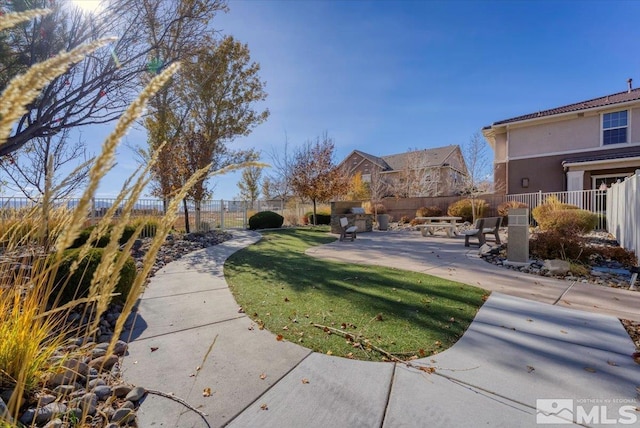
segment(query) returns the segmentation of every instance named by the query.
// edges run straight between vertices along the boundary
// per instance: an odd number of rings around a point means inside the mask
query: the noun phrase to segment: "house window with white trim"
[[[602,124],[603,134],[603,145],[627,143],[628,115],[628,111],[621,111],[603,114],[603,120]]]

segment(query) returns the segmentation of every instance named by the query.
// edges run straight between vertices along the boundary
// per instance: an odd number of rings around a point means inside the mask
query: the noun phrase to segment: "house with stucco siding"
[[[482,132],[494,151],[494,182],[497,190],[509,194],[527,193],[540,191],[547,192],[598,189],[631,175],[640,167],[640,89],[632,89],[630,78],[626,91],[550,109],[501,120],[483,128]]]

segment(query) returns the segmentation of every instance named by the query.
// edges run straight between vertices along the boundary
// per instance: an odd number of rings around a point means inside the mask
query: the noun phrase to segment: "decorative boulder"
[[[557,259],[552,260],[545,260],[544,264],[544,268],[546,268],[551,275],[566,275],[570,270],[570,266],[569,262],[563,260]]]

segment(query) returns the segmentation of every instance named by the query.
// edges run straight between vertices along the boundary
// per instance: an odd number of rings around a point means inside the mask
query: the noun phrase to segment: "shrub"
[[[136,230],[136,227],[132,225],[128,225],[124,227],[122,234],[119,240],[119,244],[122,245],[126,244],[127,241],[132,237]]]
[[[274,212],[270,211],[262,211],[257,213],[249,218],[249,229],[254,230],[258,229],[275,228],[281,228],[284,221],[284,217]]]
[[[379,204],[375,204],[374,210],[375,208],[375,213],[380,214],[385,214],[388,212],[384,204],[378,203]]]
[[[69,248],[70,249],[78,248],[82,246],[86,243],[95,227],[96,226],[90,226],[82,230],[81,230],[78,236],[73,242]],[[97,241],[92,241],[91,245],[96,248],[103,248],[107,246],[110,239],[110,234],[106,233],[99,237]]]
[[[591,251],[586,245],[586,240],[575,234],[566,235],[557,231],[547,231],[535,234],[529,242],[531,255],[539,259],[555,259],[570,260],[588,263]]]
[[[420,207],[416,212],[416,217],[430,217],[441,216],[442,214],[442,209],[438,207],[434,206],[430,206],[432,207]]]
[[[502,203],[498,205],[497,210],[498,215],[503,217],[507,217],[508,213],[511,208],[528,208],[529,206],[525,203],[517,201],[508,201]]]
[[[400,224],[405,224],[410,222],[410,217],[408,216],[402,216],[399,221]]]
[[[447,212],[448,216],[462,217],[462,221],[473,221],[472,200],[467,198],[468,199],[463,199],[453,203],[448,207]],[[476,211],[477,217],[481,218],[488,207],[488,205],[486,201],[482,199],[475,199],[473,202]]]
[[[554,230],[565,234],[578,233],[586,233],[594,230],[598,222],[598,216],[586,210],[578,209],[561,209],[546,213],[538,223],[542,230]]]
[[[331,221],[331,215],[326,213],[317,213],[316,216],[316,225],[329,225]],[[313,225],[314,224],[313,219],[313,213],[310,213],[307,217],[307,224]]]
[[[86,297],[88,294],[92,278],[96,269],[100,263],[104,250],[101,248],[92,248],[80,262],[78,267],[72,275],[70,275],[70,268],[74,261],[78,259],[80,249],[70,249],[65,251],[56,273],[54,284],[55,288],[51,294],[50,301],[52,301],[59,295],[58,305],[62,305],[79,298]],[[119,294],[112,299],[117,303],[123,303],[126,299],[137,274],[135,261],[130,257],[121,252],[118,257],[128,257],[120,272],[120,278],[115,287],[114,292]]]
[[[606,260],[614,260],[618,262],[627,267],[636,266],[638,261],[636,254],[634,252],[618,246],[603,246],[601,247],[592,247],[592,254],[596,254]]]
[[[296,214],[294,213],[289,213],[285,215],[285,219],[288,224],[292,226],[297,226],[298,224],[298,219]]]
[[[546,219],[550,212],[562,210],[568,210],[579,209],[579,207],[577,206],[560,202],[558,198],[554,196],[549,196],[544,202],[543,204],[537,206],[532,210],[532,214],[535,221],[539,224],[544,223]]]
[[[139,238],[153,238],[156,234],[158,229],[159,223],[158,219],[151,217],[141,218],[137,219],[133,224],[134,228],[138,226],[142,223],[145,223],[139,235]]]

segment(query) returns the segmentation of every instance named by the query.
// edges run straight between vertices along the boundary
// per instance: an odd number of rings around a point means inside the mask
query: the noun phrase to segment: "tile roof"
[[[545,117],[560,114],[580,111],[599,107],[603,107],[631,101],[640,100],[640,87],[630,91],[626,91],[597,98],[537,112],[519,116],[495,122],[491,126],[506,124],[525,120]]]
[[[383,156],[380,158],[393,170],[403,170],[405,167],[409,158],[412,157],[412,162],[423,165],[426,167],[442,166],[453,152],[458,146],[454,145],[450,145],[442,147],[412,151],[398,154]],[[420,159],[416,161],[415,157],[420,157]]]
[[[590,156],[585,156],[565,159],[562,163],[577,163],[598,161],[607,160],[612,160],[623,159],[627,158],[640,157],[640,150],[630,150],[623,153],[608,153]]]

